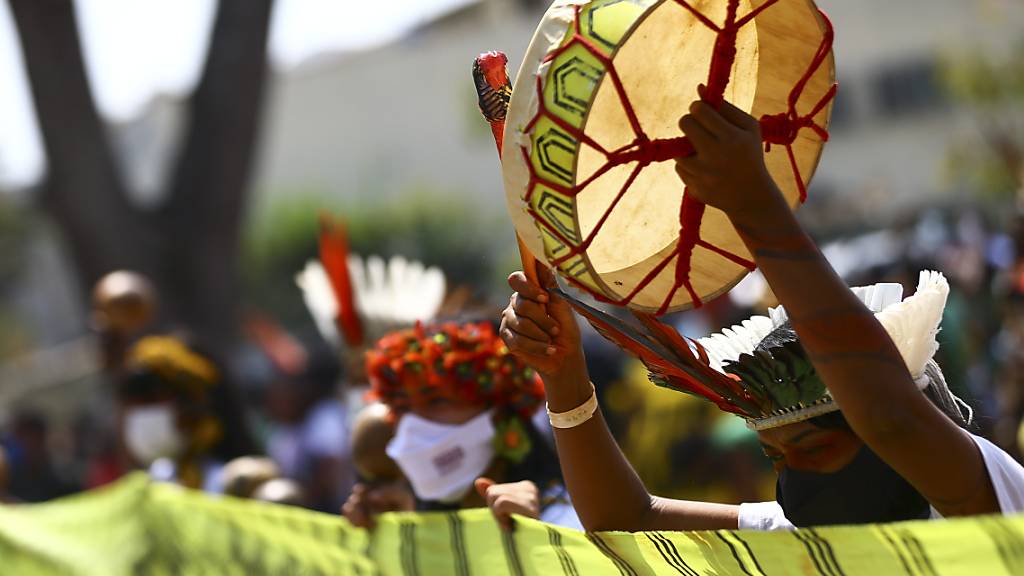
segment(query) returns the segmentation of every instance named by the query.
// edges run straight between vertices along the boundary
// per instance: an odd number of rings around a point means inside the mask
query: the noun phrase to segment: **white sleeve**
[[[757,530],[761,531],[784,530],[792,530],[796,527],[786,518],[780,505],[775,500],[757,503],[742,503],[739,507],[738,522],[740,530]]]
[[[980,450],[1001,509],[1003,514],[1012,514],[1024,511],[1024,467],[1004,451],[991,442],[978,436],[972,435],[973,440]]]

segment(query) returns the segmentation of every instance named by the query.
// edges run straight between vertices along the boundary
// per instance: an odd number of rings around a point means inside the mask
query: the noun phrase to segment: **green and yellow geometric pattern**
[[[598,0],[581,6],[575,21],[567,27],[563,40],[551,54],[556,55],[541,69],[538,81],[541,111],[526,128],[532,146],[528,157],[534,187],[529,192],[529,206],[540,230],[548,262],[559,261],[558,267],[566,277],[574,279],[598,294],[604,291],[594,277],[582,254],[576,254],[565,260],[567,254],[582,243],[575,213],[575,198],[571,191],[580,187],[575,173],[581,144],[578,131],[582,131],[589,109],[606,74],[615,70],[607,65],[629,30],[645,16],[658,0]],[[595,47],[604,60],[593,53]]]

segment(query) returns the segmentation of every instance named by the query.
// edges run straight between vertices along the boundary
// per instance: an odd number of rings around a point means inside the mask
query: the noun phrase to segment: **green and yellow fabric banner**
[[[109,488],[45,504],[0,507],[0,575],[66,574],[97,575],[288,574],[390,575],[403,576],[581,575],[644,576],[754,576],[767,575],[878,576],[892,574],[990,576],[1024,574],[1024,517],[989,517],[960,520],[763,533],[742,531],[617,533],[588,534],[519,518],[512,533],[502,532],[485,509],[448,513],[386,515],[372,534],[352,527],[339,517],[292,508],[206,495],[151,481],[136,474]]]

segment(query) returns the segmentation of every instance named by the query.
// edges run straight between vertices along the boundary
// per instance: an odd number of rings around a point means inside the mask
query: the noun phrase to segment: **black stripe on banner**
[[[804,546],[818,573],[824,576],[839,576],[831,564],[822,547],[820,540],[815,538],[810,532],[804,529],[790,531]]]
[[[679,553],[675,545],[671,540],[660,533],[655,533],[656,537],[660,538],[664,542],[672,556],[676,559],[678,564],[682,566],[691,576],[700,576],[696,570],[692,569]]]
[[[801,530],[793,530],[789,532],[799,541],[803,544],[818,574],[825,576],[834,576],[825,563],[821,552],[816,543]]]
[[[741,559],[738,551],[733,543],[723,535],[722,531],[714,532],[718,538],[728,546],[740,569],[748,576],[756,576],[752,573],[751,573],[745,563]],[[760,568],[758,568],[759,572]]]
[[[402,573],[407,576],[411,574],[408,559],[409,556],[408,551],[409,548],[408,535],[405,524],[400,524],[399,529],[400,540],[399,541],[399,556],[401,563]]]
[[[1024,546],[1024,539],[1021,535],[1020,532],[1007,523],[1004,518],[999,518],[994,520],[994,525],[998,531],[1002,534],[1002,539],[1004,546],[1007,550],[1007,557],[1011,559],[1016,564],[1015,569],[1011,572],[1018,573],[1024,573]]]
[[[1002,562],[1010,573],[1014,573],[1011,567],[1013,557],[1009,549],[1007,549],[1003,536],[995,524],[982,523],[981,526],[983,530],[995,546]]]
[[[667,565],[671,567],[684,576],[700,576],[695,572],[679,558],[677,552],[673,554],[674,547],[661,535],[656,532],[645,533],[646,537],[653,543]]]
[[[996,547],[1001,560],[1008,572],[1012,574],[1024,573],[1024,540],[1018,531],[1005,524],[1002,519],[989,519],[981,522],[982,529],[990,539]]]
[[[929,576],[938,576],[919,539],[907,531],[903,531],[901,535],[902,544],[906,547],[920,572]]]
[[[514,576],[522,576],[524,572],[516,547],[512,531],[502,530],[502,537],[506,558],[509,568],[510,573]]]
[[[572,559],[562,544],[561,534],[551,526],[547,526],[547,530],[549,535],[549,540],[557,555],[562,566],[563,572],[566,576],[578,576],[578,572]]]
[[[763,569],[760,565],[756,556],[753,552],[748,543],[735,532],[730,532],[731,536],[741,543],[744,548],[747,552],[750,558],[759,574],[763,575],[765,574]]]
[[[612,561],[619,571],[621,576],[639,576],[629,563],[622,558],[606,543],[596,534],[588,532],[587,537],[608,559]]]
[[[878,530],[894,550],[902,565],[906,573],[911,576],[917,576],[915,571],[913,571],[902,549],[895,541],[887,528],[879,525]]]
[[[457,576],[469,576],[469,572],[468,557],[463,536],[463,525],[461,519],[455,512],[447,514],[450,531],[450,537]]]
[[[814,541],[818,543],[824,554],[825,561],[830,567],[830,569],[835,576],[846,576],[840,565],[830,542],[819,534],[814,528],[808,528],[803,531],[812,536]]]
[[[673,560],[662,547],[661,542],[650,533],[645,533],[645,535],[655,546],[657,550],[662,557],[664,562],[681,574],[685,574],[681,568],[675,564]]]
[[[403,573],[407,576],[418,576],[418,565],[416,552],[415,533],[416,524],[409,522],[401,523],[400,532],[400,551]]]
[[[1018,530],[1006,522],[1005,518],[998,518],[995,523],[999,530],[1004,534],[1005,538],[1004,542],[1008,544],[1010,554],[1016,561],[1019,565],[1024,559],[1024,539]]]

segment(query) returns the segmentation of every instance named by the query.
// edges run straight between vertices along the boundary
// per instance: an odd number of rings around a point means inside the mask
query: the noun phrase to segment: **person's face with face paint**
[[[885,522],[927,518],[930,512],[929,504],[920,493],[877,455],[850,430],[823,428],[807,422],[801,422],[759,432],[762,446],[779,476],[776,489],[776,499],[788,520],[798,527]]]
[[[827,474],[839,471],[853,460],[863,443],[855,434],[847,430],[822,428],[805,421],[760,431],[758,433],[763,451],[772,463],[774,469],[779,473],[783,468]]]

